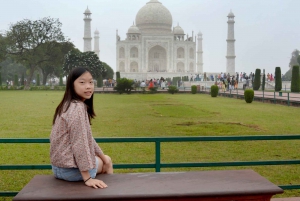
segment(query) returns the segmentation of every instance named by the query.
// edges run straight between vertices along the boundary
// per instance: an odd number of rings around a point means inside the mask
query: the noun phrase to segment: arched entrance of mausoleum
[[[166,50],[162,47],[158,45],[157,45],[153,47],[152,47],[149,52],[148,55],[148,67],[147,71],[150,72],[166,72],[167,70],[167,55]]]

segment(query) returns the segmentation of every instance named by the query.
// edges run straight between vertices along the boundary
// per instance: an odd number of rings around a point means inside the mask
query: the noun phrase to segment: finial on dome
[[[160,4],[162,3],[157,0],[151,0],[146,4],[151,3],[160,3]]]
[[[91,14],[91,12],[88,8],[88,5],[87,8],[84,13],[85,14]]]
[[[232,11],[231,9],[228,15],[228,17],[235,17]]]

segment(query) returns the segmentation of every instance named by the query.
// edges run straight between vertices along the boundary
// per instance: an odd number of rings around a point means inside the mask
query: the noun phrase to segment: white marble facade
[[[200,31],[196,37],[192,31],[190,38],[179,25],[173,27],[172,16],[170,12],[162,3],[157,0],[150,0],[146,5],[141,8],[136,15],[135,22],[127,31],[126,37],[123,41],[116,31],[116,71],[119,71],[122,77],[133,79],[142,80],[161,77],[170,78],[180,76],[190,76],[198,74],[204,74],[203,65],[202,34]],[[226,69],[225,73],[235,74],[235,56],[234,19],[234,15],[231,11],[228,15],[227,54]],[[84,51],[92,51],[91,42],[91,11],[87,8],[84,13]],[[99,56],[100,49],[99,46],[99,32],[97,29],[94,34],[94,52]],[[220,68],[220,72],[206,72],[207,75],[216,75],[223,71]]]
[[[144,79],[181,76],[193,74],[200,72],[197,70],[196,51],[196,36],[194,39],[193,32],[191,37],[185,34],[183,29],[178,25],[172,28],[172,16],[168,9],[160,2],[156,0],[150,0],[147,4],[138,11],[135,21],[137,23],[129,27],[126,38],[122,40],[118,33],[116,37],[117,41],[116,50],[116,70],[120,72],[121,77],[125,77],[139,80]]]

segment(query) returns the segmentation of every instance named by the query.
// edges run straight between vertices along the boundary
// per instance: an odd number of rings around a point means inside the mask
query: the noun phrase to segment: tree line
[[[71,69],[77,66],[88,67],[96,80],[100,77],[107,78],[112,78],[114,73],[111,67],[104,62],[100,61],[97,55],[93,52],[80,52],[68,38],[63,33],[61,29],[62,23],[57,19],[47,17],[37,20],[33,20],[25,19],[10,25],[8,30],[1,34],[0,35],[0,86],[2,85],[1,74],[3,70],[6,74],[5,79],[13,79],[13,73],[18,74],[18,78],[25,75],[27,81],[24,89],[29,89],[30,84],[34,78],[34,73],[38,72],[42,74],[42,84],[45,85],[49,76],[60,77],[67,76]]]

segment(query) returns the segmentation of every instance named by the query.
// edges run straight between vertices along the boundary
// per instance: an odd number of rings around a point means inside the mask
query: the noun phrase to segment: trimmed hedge
[[[116,72],[116,80],[119,79],[120,79],[120,72]]]
[[[276,67],[275,70],[275,91],[281,91],[282,87],[282,82],[281,73],[281,69],[280,67]]]
[[[253,101],[254,95],[254,90],[250,89],[246,89],[244,92],[244,96],[246,103],[251,103]]]
[[[133,89],[133,87],[134,81],[130,79],[124,78],[122,78],[117,80],[117,84],[114,88],[114,90],[115,90],[120,94],[125,93],[130,94],[132,89]]]
[[[218,87],[217,85],[212,85],[211,88],[211,97],[217,97],[219,88]]]
[[[59,80],[59,86],[63,86],[63,80],[62,75],[60,75]]]
[[[170,85],[168,88],[168,93],[169,93],[173,94],[178,92],[179,91],[177,87],[173,85]]]
[[[153,87],[149,88],[150,95],[151,94],[157,93],[157,87]]]
[[[299,66],[293,66],[292,73],[291,88],[291,92],[300,92],[300,87],[299,72]]]
[[[262,84],[262,89],[264,92],[265,88],[265,76],[266,78],[265,73],[263,73]]]
[[[13,86],[17,87],[19,85],[18,82],[18,77],[15,73],[14,77],[14,81]]]
[[[196,94],[197,92],[197,86],[196,85],[192,85],[191,88],[191,92],[192,94]]]
[[[25,85],[24,80],[24,73],[22,73],[21,79],[21,83],[18,84],[22,85],[20,86]]]
[[[103,87],[103,80],[102,75],[100,75],[97,80],[97,87]]]
[[[253,85],[253,90],[258,90],[260,87],[261,81],[260,83],[261,70],[260,69],[256,69],[255,74]]]
[[[38,73],[37,76],[36,86],[40,86],[40,75]]]

